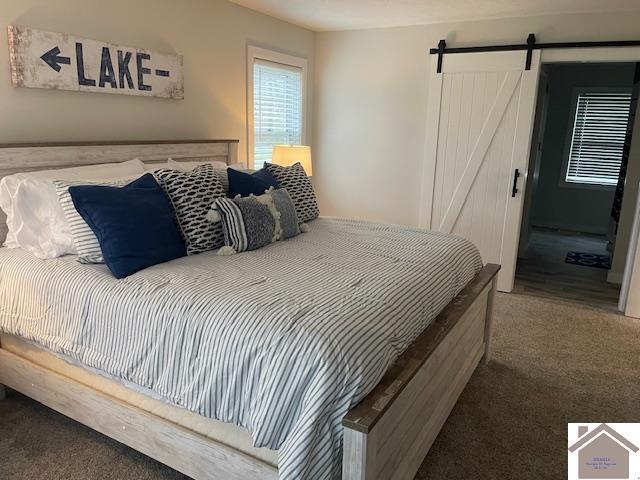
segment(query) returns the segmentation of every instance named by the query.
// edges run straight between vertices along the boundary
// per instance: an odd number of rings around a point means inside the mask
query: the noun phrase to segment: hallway
[[[606,282],[608,269],[598,268],[566,263],[565,258],[570,250],[603,255],[610,254],[606,249],[607,241],[604,236],[587,235],[536,228],[532,231],[529,247],[522,258],[518,258],[513,293],[553,298],[563,298],[616,311],[621,286]]]

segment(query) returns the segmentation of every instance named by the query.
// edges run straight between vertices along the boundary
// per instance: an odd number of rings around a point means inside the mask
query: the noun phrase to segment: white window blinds
[[[254,165],[256,169],[260,169],[265,161],[271,161],[273,145],[290,144],[297,145],[302,144],[303,111],[302,86],[302,69],[296,67],[255,59],[253,69],[254,113]]]
[[[631,93],[593,93],[581,92],[578,96],[570,151],[566,175],[566,182],[606,185],[616,185],[620,171],[627,126],[629,118],[631,99]]]

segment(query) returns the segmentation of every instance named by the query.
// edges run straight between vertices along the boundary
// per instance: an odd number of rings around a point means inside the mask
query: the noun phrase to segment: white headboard
[[[12,144],[0,144],[0,178],[15,173],[51,169],[65,168],[106,163],[122,162],[137,158],[147,164],[162,163],[170,157],[176,161],[215,160],[231,164],[238,163],[238,140],[178,140],[174,141],[131,141],[52,143]],[[0,245],[4,240],[7,231],[4,212],[0,211]]]

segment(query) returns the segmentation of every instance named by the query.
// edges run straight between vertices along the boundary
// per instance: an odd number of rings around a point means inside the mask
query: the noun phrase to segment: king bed
[[[489,359],[492,304],[499,265],[483,265],[476,248],[464,239],[418,229],[342,219],[321,217],[309,223],[308,233],[256,250],[229,257],[208,252],[156,265],[117,281],[104,265],[79,264],[72,255],[43,261],[20,249],[0,248],[0,382],[195,479],[412,479],[481,358]],[[0,177],[18,172],[139,159],[151,167],[171,157],[176,162],[218,161],[237,164],[237,140],[33,145],[0,146]]]

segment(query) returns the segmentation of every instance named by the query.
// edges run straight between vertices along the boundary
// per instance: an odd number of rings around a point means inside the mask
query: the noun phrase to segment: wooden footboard
[[[372,393],[350,411],[344,419],[343,480],[413,479],[420,465],[483,355],[487,362],[490,354],[491,317],[498,265],[487,264],[476,277],[438,316],[434,321],[399,358]]]

